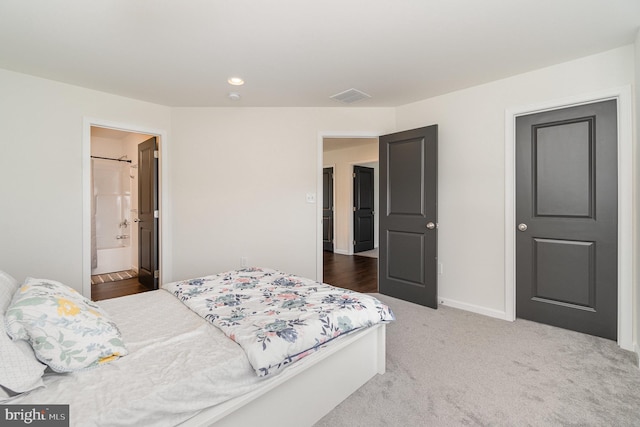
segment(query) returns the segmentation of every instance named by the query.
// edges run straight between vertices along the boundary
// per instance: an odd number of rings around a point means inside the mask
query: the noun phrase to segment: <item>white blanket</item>
[[[205,322],[166,291],[159,290],[99,302],[119,327],[130,354],[113,362],[88,371],[66,374],[45,375],[45,387],[6,402],[13,404],[70,404],[71,426],[173,426],[187,420],[202,410],[249,391],[266,382],[256,376],[243,351],[216,328]]]

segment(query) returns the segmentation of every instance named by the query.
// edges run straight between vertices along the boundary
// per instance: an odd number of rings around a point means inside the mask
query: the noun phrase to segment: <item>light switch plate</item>
[[[306,202],[309,203],[315,203],[316,201],[316,194],[314,193],[307,193],[306,196]]]

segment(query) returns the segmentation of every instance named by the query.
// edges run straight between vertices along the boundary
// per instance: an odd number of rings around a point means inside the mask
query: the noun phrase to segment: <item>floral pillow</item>
[[[6,321],[7,333],[15,340],[26,340],[30,343],[38,359],[49,366],[56,372],[70,372],[96,366],[116,359],[128,353],[117,327],[100,307],[71,288],[56,281],[28,278],[15,295],[6,313]]]
[[[21,341],[12,341],[5,331],[4,315],[14,295],[18,288],[18,284],[15,279],[6,273],[0,270],[0,387],[0,403],[14,394],[26,392],[43,385],[41,378],[46,367],[38,361],[28,343]]]

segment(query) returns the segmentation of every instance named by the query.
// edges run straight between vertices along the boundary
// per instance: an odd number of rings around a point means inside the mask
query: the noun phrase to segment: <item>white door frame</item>
[[[323,152],[324,138],[377,138],[381,135],[377,132],[359,131],[350,132],[348,131],[321,131],[318,132],[317,147],[317,164],[316,195],[322,195],[322,187],[323,157]],[[323,278],[323,269],[322,224],[322,203],[317,203],[316,254],[316,281],[322,282]],[[350,235],[353,236],[353,226],[351,222],[351,228]],[[334,221],[334,230],[336,225]],[[334,182],[334,190],[335,188],[335,180]],[[335,167],[334,172],[335,175]]]
[[[613,99],[617,99],[618,141],[618,341],[618,345],[627,350],[633,350],[633,221],[633,131],[632,93],[630,85],[583,95],[528,106],[509,108],[505,112],[505,318],[512,321],[516,319],[516,266],[515,241],[516,237],[515,184],[515,123],[516,117],[524,115]]]
[[[113,129],[128,132],[144,134],[157,137],[159,150],[159,205],[160,209],[159,228],[159,238],[158,247],[159,253],[160,283],[171,278],[170,263],[170,252],[171,246],[169,230],[169,210],[167,152],[168,140],[166,130],[152,129],[141,126],[87,117],[83,117],[82,157],[83,225],[82,250],[82,294],[87,298],[91,299],[91,199],[92,195],[91,186],[91,126]]]

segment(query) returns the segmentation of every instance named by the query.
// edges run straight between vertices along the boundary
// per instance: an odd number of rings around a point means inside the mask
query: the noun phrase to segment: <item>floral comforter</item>
[[[269,375],[319,349],[322,345],[339,336],[378,323],[395,320],[392,310],[374,297],[273,270],[261,268],[248,268],[200,278],[166,284],[162,286],[177,297],[192,310],[216,326],[243,348],[258,376]]]

